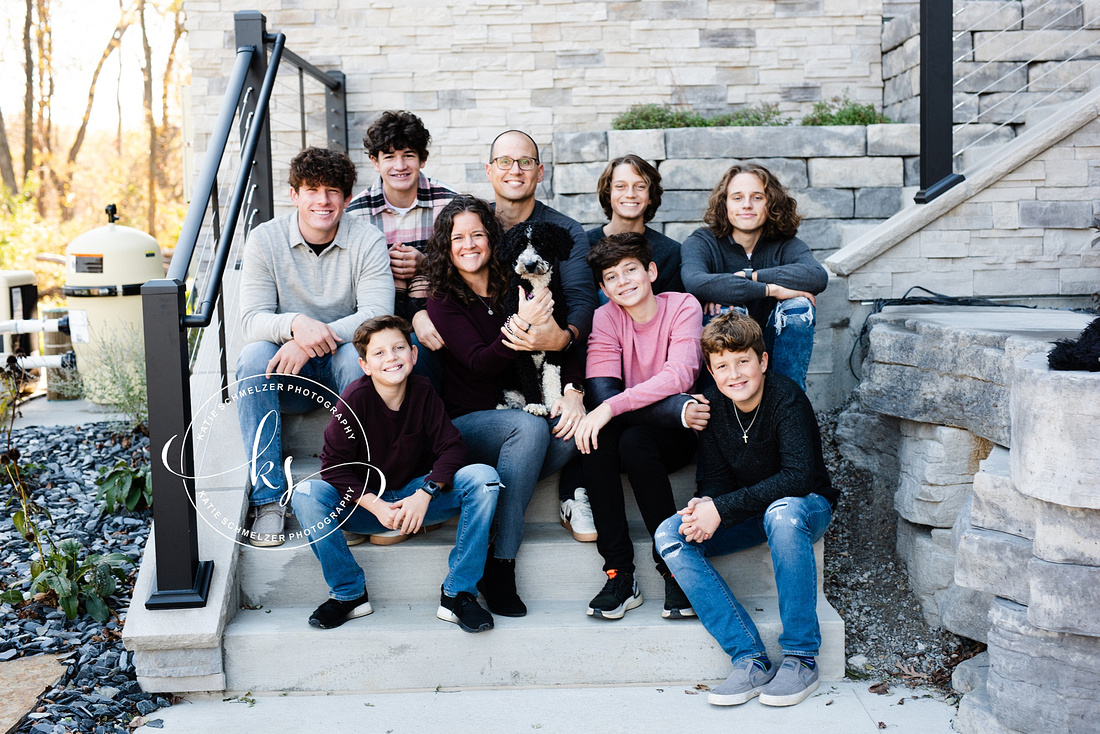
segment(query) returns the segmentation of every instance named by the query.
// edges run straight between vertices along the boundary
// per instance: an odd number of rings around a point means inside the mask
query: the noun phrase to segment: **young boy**
[[[649,243],[642,233],[626,232],[606,237],[589,250],[587,261],[609,302],[595,311],[587,355],[587,386],[596,407],[582,419],[575,435],[580,450],[597,534],[597,549],[603,557],[607,581],[590,603],[587,615],[616,620],[643,602],[634,575],[633,545],[628,530],[620,472],[626,470],[649,536],[675,508],[668,474],[691,462],[697,444],[693,432],[707,408],[688,395],[700,369],[701,306],[692,295],[672,292],[654,295],[652,285],[658,274]],[[657,568],[665,578],[664,618],[678,618],[695,615],[664,563],[654,551]]]
[[[488,545],[488,534],[498,497],[499,479],[496,469],[482,464],[464,465],[465,447],[426,377],[410,376],[418,352],[410,343],[410,325],[401,317],[389,315],[368,319],[356,329],[353,340],[364,376],[349,384],[324,434],[321,480],[304,481],[293,490],[293,506],[330,589],[330,598],[308,618],[312,626],[329,629],[372,612],[362,572],[339,529],[366,534],[394,528],[411,535],[424,526],[460,514],[455,546],[449,557],[449,571],[443,583],[437,616],[473,633],[493,628],[493,617],[477,603],[476,582],[482,577]],[[350,412],[357,420],[346,419]]]
[[[750,317],[731,311],[707,324],[701,342],[706,365],[716,384],[703,391],[710,408],[706,429],[700,433],[699,463],[702,477],[697,498],[661,524],[655,535],[656,548],[680,583],[703,624],[734,662],[733,673],[709,693],[708,702],[717,705],[737,705],[759,695],[761,704],[786,707],[803,701],[819,685],[816,661],[821,639],[817,615],[817,577],[813,545],[826,531],[837,497],[824,463],[818,426],[808,398],[789,377],[768,370],[769,363],[760,326]],[[766,542],[770,545],[783,630],[779,638],[784,660],[777,669],[769,660],[756,627],[708,559]]]

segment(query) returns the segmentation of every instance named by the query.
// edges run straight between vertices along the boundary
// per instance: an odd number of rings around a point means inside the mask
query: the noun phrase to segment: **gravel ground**
[[[943,630],[927,627],[919,603],[910,588],[906,569],[896,552],[896,522],[892,490],[875,490],[872,476],[841,458],[835,439],[836,420],[843,408],[819,414],[825,459],[834,484],[841,490],[837,511],[825,536],[825,595],[845,621],[848,676],[878,683],[934,686],[950,693],[950,678],[954,666],[984,650],[984,645]]]
[[[68,667],[61,681],[43,695],[37,708],[26,715],[13,732],[40,734],[75,732],[86,734],[128,733],[131,720],[171,704],[167,697],[142,693],[137,683],[131,657],[121,643],[121,632],[136,570],[149,529],[149,511],[133,516],[112,515],[100,516],[95,498],[97,466],[112,466],[119,459],[148,458],[148,439],[143,436],[112,437],[111,424],[103,423],[80,427],[16,429],[11,445],[20,451],[19,464],[40,463],[46,467],[38,477],[37,501],[52,514],[53,524],[49,529],[56,543],[69,537],[83,544],[86,552],[102,554],[119,551],[135,559],[128,581],[107,602],[114,613],[105,625],[84,614],[71,621],[58,609],[35,602],[15,610],[10,604],[0,605],[0,661],[46,653],[60,654]],[[19,584],[27,578],[32,548],[15,530],[10,516],[19,505],[13,503],[0,512],[0,588],[26,588]],[[5,501],[11,493],[10,486],[0,488]]]

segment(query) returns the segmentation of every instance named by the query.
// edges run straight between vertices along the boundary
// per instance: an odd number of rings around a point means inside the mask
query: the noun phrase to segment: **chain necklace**
[[[748,432],[752,427],[759,413],[760,406],[759,403],[755,410],[752,420],[747,428],[744,427],[740,420],[738,410],[735,405],[735,417],[743,433],[743,441],[746,445],[748,442]]]
[[[485,306],[489,315],[494,315],[494,312],[490,304],[492,302],[486,302],[484,298],[479,295],[475,293],[475,295]]]

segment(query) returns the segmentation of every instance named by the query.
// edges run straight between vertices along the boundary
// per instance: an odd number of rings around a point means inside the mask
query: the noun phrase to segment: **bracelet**
[[[765,283],[765,298],[770,297],[770,285],[769,283]]]
[[[569,335],[569,340],[565,348],[562,349],[561,352],[566,352],[570,350],[574,345],[576,341],[576,337],[573,333],[572,330],[567,328]]]

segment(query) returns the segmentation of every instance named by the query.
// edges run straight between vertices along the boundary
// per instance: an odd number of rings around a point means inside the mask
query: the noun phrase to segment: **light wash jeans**
[[[573,440],[563,441],[552,436],[551,429],[559,420],[536,416],[517,409],[475,411],[454,419],[453,424],[460,432],[467,449],[467,459],[495,466],[503,485],[493,526],[495,558],[515,559],[524,536],[524,516],[538,480],[558,471],[574,456],[579,453]]]
[[[749,548],[766,541],[770,547],[778,592],[778,603],[783,629],[779,639],[783,655],[817,656],[821,641],[817,612],[817,573],[813,545],[824,533],[832,517],[831,506],[825,498],[812,493],[805,497],[787,497],[773,502],[763,514],[730,527],[719,528],[710,539],[700,543],[686,541],[679,531],[682,517],[674,515],[663,522],[654,537],[657,549],[690,601],[701,622],[735,664],[745,657],[765,653],[765,648],[754,623],[709,559]]]
[[[245,451],[249,461],[251,492],[249,505],[256,506],[278,501],[285,490],[280,413],[299,414],[308,412],[318,407],[318,396],[333,404],[349,383],[363,375],[355,347],[351,344],[341,344],[335,353],[309,359],[298,375],[278,375],[269,379],[264,376],[267,365],[280,347],[271,342],[251,342],[242,349],[237,364],[235,393],[253,388],[253,393],[243,395],[236,400],[239,420]]]
[[[387,530],[371,512],[346,498],[330,484],[322,480],[308,480],[296,485],[292,497],[293,509],[320,564],[332,598],[342,601],[357,600],[365,591],[365,574],[354,558],[341,530],[363,534],[379,533]],[[452,597],[464,591],[477,596],[476,584],[483,574],[488,544],[488,535],[498,497],[499,479],[496,470],[489,466],[474,464],[463,467],[455,474],[453,485],[430,502],[423,525],[436,524],[459,514],[455,545],[448,558],[449,571],[443,583],[443,592]],[[387,489],[378,500],[391,503],[414,494],[425,481],[426,474],[395,490]]]
[[[805,391],[808,368],[812,354],[814,332],[816,321],[816,308],[806,297],[799,297],[777,302],[769,316],[763,331],[766,351],[769,355],[769,368],[792,379]],[[749,311],[743,306],[727,306],[722,308],[722,314],[734,309],[747,315]],[[714,317],[704,315],[704,326]],[[705,377],[707,385],[711,379],[707,372]]]

